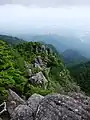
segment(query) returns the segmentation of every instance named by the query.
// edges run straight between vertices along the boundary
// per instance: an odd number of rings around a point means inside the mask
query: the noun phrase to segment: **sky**
[[[42,7],[48,7],[49,6],[54,7],[58,7],[62,5],[89,5],[90,4],[90,0],[0,0],[0,3],[1,5],[6,4],[16,4],[29,5],[36,5]]]
[[[63,34],[77,35],[82,38],[88,35],[89,37],[90,29],[90,0],[0,0],[0,33],[19,34],[46,34],[51,33],[60,34],[65,35]]]

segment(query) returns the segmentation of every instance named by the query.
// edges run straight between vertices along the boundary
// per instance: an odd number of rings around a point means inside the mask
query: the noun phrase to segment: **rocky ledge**
[[[72,93],[68,95],[54,94],[52,94],[45,96],[44,97],[38,94],[34,94],[26,101],[19,97],[16,93],[11,90],[9,90],[9,94],[7,103],[7,107],[8,113],[9,113],[11,118],[10,120],[90,120],[90,98],[80,93]]]

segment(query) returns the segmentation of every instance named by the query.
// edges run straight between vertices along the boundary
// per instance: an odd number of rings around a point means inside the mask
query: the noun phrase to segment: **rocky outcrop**
[[[42,65],[43,63],[41,56],[37,56],[37,58],[35,60],[36,63]]]
[[[16,107],[11,115],[11,120],[34,120],[35,114],[36,111],[39,104],[44,97],[38,94],[33,94],[26,102],[24,105],[20,105]]]
[[[34,94],[25,102],[24,102],[13,109],[13,111],[11,115],[11,120],[90,120],[90,98],[80,93],[72,93],[72,94],[70,93],[69,95],[53,94],[48,95],[44,97],[40,95],[36,94]]]
[[[45,77],[42,72],[38,72],[40,73],[37,73],[31,77],[30,76],[29,80],[32,84],[44,86],[45,87],[48,82],[48,81]]]
[[[33,112],[35,112],[39,104],[44,97],[38,94],[34,94],[26,101],[28,102],[26,102],[28,106],[32,109]]]

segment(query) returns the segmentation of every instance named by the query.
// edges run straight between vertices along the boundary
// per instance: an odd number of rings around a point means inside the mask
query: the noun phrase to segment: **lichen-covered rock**
[[[19,105],[16,107],[11,115],[11,120],[90,120],[90,98],[80,93],[70,93],[69,95],[53,94],[48,95],[44,97],[40,95],[36,94],[33,94],[26,102],[26,104],[20,105]]]
[[[90,106],[86,105],[71,97],[64,95],[54,94],[56,95],[49,95],[44,98],[39,105],[36,113],[35,120],[90,120],[90,113],[87,108]]]
[[[11,120],[33,120],[33,114],[32,110],[29,106],[25,105],[18,105],[20,106],[16,107],[14,111],[11,115]]]
[[[7,109],[10,115],[11,115],[13,111],[18,105],[23,104],[26,102],[13,91],[10,89],[9,88],[8,94],[7,105]]]
[[[33,112],[35,112],[39,104],[44,97],[38,94],[34,94],[26,101],[28,102],[26,102],[28,106],[32,109]]]
[[[87,96],[83,94],[74,92],[73,93],[69,93],[69,96],[72,97],[82,103],[88,105],[90,105],[90,97]]]

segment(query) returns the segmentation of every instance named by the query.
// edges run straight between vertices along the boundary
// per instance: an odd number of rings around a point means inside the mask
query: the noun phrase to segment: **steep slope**
[[[68,66],[70,66],[84,62],[86,62],[88,59],[82,55],[79,51],[71,49],[68,49],[66,50],[61,54],[63,58],[64,63]]]
[[[60,55],[56,48],[51,44],[46,44],[59,58],[60,56]]]
[[[69,68],[69,69],[71,73],[71,75],[75,80],[84,92],[88,94],[89,96],[90,94],[90,61],[87,61],[89,62],[79,64]]]
[[[21,71],[25,68],[23,68],[24,62],[23,58],[21,58],[17,51],[4,42],[0,40],[0,100],[2,100],[6,98],[7,96],[7,92],[8,88],[11,88],[16,90],[22,93],[24,85],[26,81],[26,80],[23,75],[23,71]]]
[[[38,42],[28,42],[17,45],[13,47],[14,46],[9,46],[4,42],[0,40],[0,99],[2,100],[6,98],[7,96],[7,90],[10,88],[17,92],[18,94],[23,95],[27,97],[33,94],[34,93],[39,93],[43,95],[54,92],[64,92],[66,93],[70,91],[78,91],[79,89],[79,87],[74,83],[72,78],[70,76],[69,72],[62,63],[60,59],[47,47]]]

